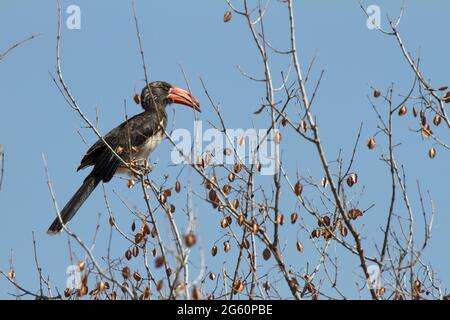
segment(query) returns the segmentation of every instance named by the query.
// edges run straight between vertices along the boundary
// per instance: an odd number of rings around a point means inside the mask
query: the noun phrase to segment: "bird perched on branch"
[[[146,162],[149,155],[163,140],[167,122],[166,105],[173,103],[186,105],[200,112],[200,106],[196,98],[187,91],[173,86],[165,82],[157,81],[149,84],[142,91],[140,99],[144,112],[136,115],[116,127],[90,147],[77,170],[83,169],[89,166],[93,166],[91,173],[87,176],[81,186],[64,207],[48,229],[47,234],[55,234],[61,231],[63,225],[70,221],[98,184],[102,181],[109,182],[115,174],[124,173],[131,173],[129,168],[137,167]]]

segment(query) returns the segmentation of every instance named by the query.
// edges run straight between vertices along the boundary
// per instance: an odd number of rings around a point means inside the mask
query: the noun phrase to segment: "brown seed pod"
[[[151,289],[149,287],[145,287],[143,295],[143,299],[148,299],[150,297],[151,293]]]
[[[434,120],[433,118],[433,123],[435,126],[439,126],[439,125],[441,122],[441,117],[439,115],[435,115]]]
[[[135,183],[136,182],[132,179],[129,179],[127,183],[127,187],[130,189],[134,187]]]
[[[283,214],[279,214],[277,217],[277,222],[279,225],[283,225],[285,220],[284,216]]]
[[[294,191],[296,195],[296,196],[300,196],[301,192],[302,194],[303,188],[302,184],[298,181],[295,185],[294,187]]]
[[[252,232],[253,234],[257,234],[259,230],[259,226],[258,223],[254,222],[253,221],[252,228]]]
[[[64,295],[67,299],[68,298],[72,295],[72,289],[68,288],[67,287],[64,291]]]
[[[347,179],[347,184],[350,188],[357,183],[358,179],[358,178],[357,174],[353,173],[354,174],[349,175]]]
[[[260,172],[261,172],[262,166],[263,165],[259,162],[257,162],[256,167],[257,171]]]
[[[429,158],[433,159],[434,157],[435,159],[436,153],[436,149],[433,147],[429,149],[428,154]]]
[[[242,280],[239,279],[234,282],[233,287],[234,292],[240,294],[238,293],[242,293],[245,288],[245,286]]]
[[[240,214],[239,214],[238,218],[238,222],[239,226],[242,226],[245,221],[245,217],[242,213]]]
[[[154,247],[151,252],[152,256],[155,257],[156,257],[157,251],[158,250]]]
[[[163,193],[166,198],[168,198],[172,195],[171,188],[164,190]]]
[[[278,131],[276,131],[273,137],[273,141],[277,144],[279,144],[281,142],[282,138],[282,136],[280,132]]]
[[[140,274],[136,271],[135,273],[134,271],[133,278],[136,279],[134,280],[138,282],[141,281],[142,278]]]
[[[156,269],[157,268],[161,268],[164,264],[164,258],[163,256],[159,256],[154,260],[155,264]]]
[[[440,91],[446,91],[448,88],[448,86],[442,86],[437,89]]]
[[[230,182],[234,182],[235,178],[235,174],[232,172],[231,171],[228,175],[228,179]]]
[[[327,185],[328,183],[328,180],[326,176],[321,180],[321,184],[324,189]]]
[[[288,119],[287,118],[283,118],[281,122],[282,126],[285,127],[287,125],[288,121]]]
[[[122,275],[124,279],[128,279],[129,278],[131,273],[130,268],[126,266],[126,268],[125,266],[122,270]]]
[[[341,235],[344,237],[346,237],[348,233],[348,232],[347,228],[343,225],[341,225],[340,230]]]
[[[321,230],[320,229],[316,229],[312,231],[311,234],[311,238],[319,238],[321,234]]]
[[[231,186],[227,184],[226,184],[222,187],[222,191],[227,195],[231,192]]]
[[[139,250],[138,246],[134,246],[132,252],[134,257],[137,257],[139,254]]]
[[[302,243],[300,242],[302,241],[297,241],[296,246],[298,251],[301,253],[304,251],[304,247]]]
[[[363,216],[363,212],[361,210],[354,208],[353,208],[349,210],[348,215],[349,219],[355,220],[356,219],[359,217]]]
[[[180,192],[181,188],[181,186],[180,181],[177,180],[175,184],[175,190],[178,194]]]
[[[209,279],[211,280],[215,280],[216,278],[216,274],[214,272],[210,272],[209,275]]]
[[[242,170],[242,164],[240,163],[236,163],[234,166],[234,167],[233,171],[237,174],[238,173]]]
[[[150,234],[152,238],[155,238],[156,237],[158,233],[156,228],[154,226],[151,230]]]
[[[171,214],[175,213],[176,209],[175,205],[174,204],[170,204],[170,206],[169,210]]]
[[[189,233],[185,235],[185,243],[188,248],[189,248],[195,245],[196,243],[196,236],[193,232],[189,232]]]
[[[373,95],[376,99],[377,98],[381,96],[381,92],[377,90],[375,90],[373,91]]]
[[[134,95],[133,99],[136,104],[140,104],[141,103],[141,99],[140,95],[136,94],[137,95]]]
[[[110,226],[114,226],[115,224],[115,218],[112,216],[109,217],[109,222]]]
[[[230,241],[225,241],[224,244],[224,250],[227,254],[231,249],[231,246],[229,242]]]
[[[163,287],[163,284],[164,286],[163,280],[159,280],[156,286],[157,291],[161,291]]]
[[[233,207],[236,211],[239,207],[239,200],[237,199],[236,198],[233,202]]]
[[[224,23],[225,23],[229,22],[232,18],[232,12],[230,11],[226,11],[224,14],[223,19]]]
[[[211,250],[211,254],[213,257],[217,255],[218,249],[216,245],[214,245]]]
[[[136,228],[136,225],[134,221],[133,222],[131,226],[132,233],[133,232],[134,232]]]
[[[398,114],[400,116],[404,116],[407,112],[407,107],[408,106],[404,105],[400,107]]]
[[[271,251],[267,248],[266,247],[263,251],[263,259],[267,261],[268,260],[271,258]]]
[[[373,137],[369,138],[369,139],[367,143],[367,147],[371,150],[373,150],[376,146],[376,141],[374,137]]]
[[[211,189],[209,193],[208,197],[211,202],[217,202],[218,198],[216,191]]]
[[[291,223],[291,224],[295,224],[298,218],[298,214],[294,212],[295,213],[292,213],[290,217]]]
[[[418,112],[415,106],[413,108],[413,116],[416,117],[417,117],[418,113]]]
[[[308,128],[306,121],[302,120],[300,122],[300,127],[304,133],[305,132],[306,132]]]
[[[223,219],[222,217],[220,224],[222,228],[227,228],[231,223],[231,217],[224,217]]]
[[[247,238],[244,238],[242,242],[242,247],[246,249],[249,249],[250,248],[250,244]]]
[[[135,234],[135,244],[139,244],[144,238],[144,235],[140,232],[139,232]]]
[[[80,272],[84,271],[86,264],[86,262],[84,261],[80,261],[78,264],[79,272]]]
[[[127,260],[130,260],[132,257],[132,253],[130,249],[129,249],[125,252],[125,256]]]
[[[201,300],[202,298],[202,293],[201,289],[196,287],[195,285],[192,289],[192,296],[194,300]]]

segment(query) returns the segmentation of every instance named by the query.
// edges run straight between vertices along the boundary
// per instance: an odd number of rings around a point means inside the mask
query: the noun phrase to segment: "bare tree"
[[[434,114],[433,122],[436,127],[442,120],[450,128],[444,105],[450,101],[446,87],[434,89],[406,48],[398,31],[404,7],[395,23],[390,21],[391,30],[381,32],[396,39],[404,58],[413,70],[414,81],[411,91],[406,94],[395,93],[394,84],[382,92],[372,87],[368,101],[375,114],[377,131],[362,145],[363,124],[355,127],[356,137],[349,158],[330,156],[320,134],[320,120],[316,112],[315,98],[319,92],[323,71],[318,72],[318,80],[308,89],[314,70],[314,58],[306,72],[301,68],[304,64],[298,52],[292,0],[278,1],[285,8],[288,33],[283,50],[274,47],[266,35],[265,15],[269,4],[244,0],[238,4],[226,0],[229,9],[224,16],[225,23],[235,16],[244,20],[252,43],[257,49],[262,76],[254,76],[239,68],[242,75],[252,81],[264,83],[260,109],[255,111],[255,116],[264,117],[268,128],[246,158],[239,153],[236,146],[245,144],[245,137],[232,137],[219,105],[204,81],[200,78],[203,89],[216,118],[209,121],[210,125],[222,133],[230,145],[219,152],[233,159],[233,164],[217,163],[218,153],[206,152],[192,162],[192,153],[177,149],[187,162],[188,172],[182,168],[175,179],[167,177],[159,184],[150,176],[151,167],[134,167],[108,146],[115,156],[135,174],[135,178],[127,182],[128,188],[136,187],[143,197],[143,209],[126,201],[117,191],[113,193],[130,212],[130,231],[116,221],[107,190],[103,188],[106,211],[109,216],[109,233],[119,237],[128,248],[123,255],[115,258],[111,257],[111,241],[107,251],[99,258],[91,252],[97,238],[98,224],[91,246],[65,225],[64,232],[86,252],[86,258],[77,263],[83,278],[80,287],[55,294],[39,265],[34,241],[35,259],[41,285],[39,291],[26,289],[16,281],[12,266],[9,273],[1,272],[18,290],[17,296],[77,299],[87,296],[96,299],[175,299],[181,297],[188,299],[232,299],[238,296],[249,299],[345,299],[357,296],[375,299],[443,299],[445,294],[431,265],[423,260],[423,254],[429,243],[435,210],[430,191],[423,192],[419,181],[415,185],[419,206],[414,207],[406,170],[397,158],[395,147],[399,142],[395,129],[397,117],[406,115],[408,103],[419,103],[422,108],[413,110],[415,116],[420,115],[420,133],[446,149],[447,145],[431,131],[426,115]],[[376,151],[380,140],[387,141],[379,158],[386,166],[386,175],[390,178],[385,200],[389,208],[380,219],[381,236],[373,241],[367,239],[361,222],[374,206],[360,208],[364,188],[355,169],[361,147]],[[262,163],[255,160],[267,138],[283,149],[283,138],[293,135],[300,146],[311,145],[320,162],[321,179],[304,173],[305,168],[290,176],[282,151],[275,156],[279,170],[274,171],[269,185],[261,178]],[[192,205],[194,201],[207,202],[218,216],[217,239],[207,251],[198,243],[197,218]],[[58,18],[55,84],[68,104],[100,140],[103,136],[82,110],[63,77],[60,54],[61,36],[61,12],[58,4]],[[356,292],[348,294],[340,283],[351,280],[343,270],[341,252],[359,268]],[[138,19],[133,5],[133,16],[146,85],[149,80]],[[285,58],[288,66],[285,70],[277,70],[270,65],[272,55]],[[52,201],[58,216],[59,212],[46,161],[43,157]],[[224,261],[222,270],[209,270],[207,260],[220,258]],[[202,188],[194,187],[190,178],[202,179]],[[312,252],[310,262],[302,259],[305,248]],[[273,76],[274,72],[281,74],[282,82],[276,86]],[[162,234],[160,225],[165,222],[170,228],[170,232]],[[296,210],[289,214],[288,200],[294,202]],[[170,144],[178,149],[169,132],[165,133]],[[297,235],[296,239],[287,236],[287,227]],[[146,274],[132,270],[137,263]],[[193,250],[198,250],[198,259],[191,259]],[[423,234],[416,234],[418,224],[423,228]],[[191,275],[192,266],[199,270],[196,276]],[[433,158],[437,152],[433,148],[428,154]],[[293,253],[301,258],[292,258]]]

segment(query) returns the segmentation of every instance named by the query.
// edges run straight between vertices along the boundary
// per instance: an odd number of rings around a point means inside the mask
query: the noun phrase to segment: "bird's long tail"
[[[62,222],[65,224],[70,221],[79,209],[99,183],[102,180],[97,177],[92,175],[88,175],[81,186],[68,202],[62,210],[61,209],[60,215]],[[62,225],[59,217],[57,217],[53,222],[46,233],[50,234],[55,234],[59,233],[62,229]]]

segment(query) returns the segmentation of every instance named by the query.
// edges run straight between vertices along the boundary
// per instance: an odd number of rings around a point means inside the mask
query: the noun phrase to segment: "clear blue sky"
[[[0,0],[0,52],[22,38],[39,33],[40,37],[14,50],[0,64],[0,141],[6,151],[4,184],[0,194],[0,268],[8,271],[10,251],[14,251],[14,265],[18,281],[31,288],[38,288],[32,248],[31,231],[36,233],[40,261],[45,274],[51,274],[53,284],[64,289],[68,260],[66,236],[50,237],[44,233],[55,215],[46,184],[41,152],[46,155],[60,207],[72,195],[87,173],[74,171],[87,148],[76,132],[84,122],[67,106],[48,74],[55,73],[56,4],[54,0],[37,1]],[[251,74],[263,74],[251,36],[242,20],[235,15],[230,23],[223,24],[222,17],[227,8],[225,1],[184,1],[180,0],[136,1],[150,77],[185,87],[179,64],[183,65],[194,93],[202,103],[203,111],[199,119],[206,120],[215,117],[200,84],[199,77],[204,79],[214,99],[220,102],[227,122],[235,128],[264,127],[266,122],[253,115],[264,93],[262,85],[250,82],[239,74],[236,65],[240,65]],[[349,156],[360,122],[364,122],[363,141],[376,131],[376,118],[367,102],[368,84],[384,90],[393,81],[400,93],[406,93],[414,79],[394,40],[366,28],[365,19],[356,1],[296,1],[297,41],[304,68],[317,51],[317,59],[314,78],[325,68],[325,74],[315,106],[328,159],[335,158],[340,147]],[[95,107],[99,110],[99,130],[104,133],[124,120],[123,100],[127,100],[129,114],[141,112],[131,100],[135,91],[140,91],[144,83],[132,16],[130,1],[110,1],[62,0],[63,16],[68,5],[75,4],[81,7],[81,30],[63,30],[62,59],[65,78],[87,115],[95,120]],[[449,153],[438,148],[438,155],[432,162],[426,155],[431,142],[423,141],[409,130],[414,124],[409,118],[398,122],[398,161],[406,166],[411,197],[416,198],[415,180],[420,179],[423,189],[432,193],[437,212],[432,240],[424,260],[430,260],[445,288],[450,285],[448,246],[450,236],[449,187]],[[450,44],[448,40],[450,3],[446,1],[409,1],[400,29],[408,47],[415,55],[420,47],[423,70],[436,86],[449,83]],[[385,216],[389,200],[387,168],[378,160],[380,148],[374,153],[362,147],[356,167],[362,185],[366,187],[360,207],[376,206],[359,226],[364,229],[366,252],[374,253],[373,239],[380,239],[379,227]],[[98,212],[103,212],[102,227],[95,252],[103,252],[107,241],[107,216],[100,187],[81,209],[70,226],[83,238],[90,239],[96,224]],[[313,149],[292,135],[284,140],[283,158],[289,163],[287,169],[293,176],[297,170],[321,180],[322,172]],[[272,0],[266,18],[266,32],[273,45],[287,49],[287,24],[285,7]],[[201,240],[208,253],[211,242],[220,237],[219,216],[200,200],[195,198]],[[122,181],[117,179],[107,186],[116,214],[128,222],[127,211],[112,193],[113,188],[131,202],[142,204],[140,191],[127,189]],[[308,248],[299,256],[293,247],[297,234],[294,228],[287,228],[283,239],[291,247],[285,254],[290,264],[299,269],[315,257],[314,249]],[[153,153],[152,160],[160,159],[152,177],[161,182],[163,173],[177,174],[179,168],[170,167],[166,157],[170,149],[167,140]],[[354,292],[355,273],[360,275],[357,260],[342,261],[343,287],[348,293]],[[192,114],[180,108],[177,112],[176,126],[192,130]],[[401,1],[384,1],[367,3],[380,5],[383,17],[388,11],[396,15]],[[272,68],[276,84],[280,83],[279,73],[288,63],[275,57]],[[0,277],[0,298],[9,298],[13,288]],[[225,255],[212,260],[208,255],[207,265],[218,273]],[[80,129],[91,144],[95,138],[88,129]],[[115,250],[117,256],[126,249],[118,240]],[[286,203],[285,213],[295,210],[294,203]],[[449,133],[442,128],[440,132],[445,139]],[[306,233],[299,236],[308,244]],[[194,278],[198,270],[191,270]]]

